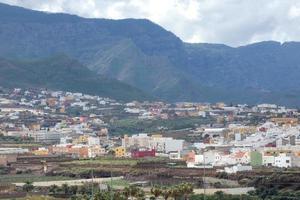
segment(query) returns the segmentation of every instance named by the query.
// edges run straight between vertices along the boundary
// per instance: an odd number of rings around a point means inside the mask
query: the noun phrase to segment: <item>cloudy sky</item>
[[[173,32],[183,40],[189,42],[198,42],[221,43],[227,44],[233,46],[237,46],[264,40],[291,41],[300,41],[300,0],[0,0],[0,2],[21,6],[37,10],[52,12],[62,12],[74,14],[85,17],[118,19],[127,18],[147,18]]]

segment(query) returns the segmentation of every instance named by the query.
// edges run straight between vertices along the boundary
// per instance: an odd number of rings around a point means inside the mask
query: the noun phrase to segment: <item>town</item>
[[[0,146],[1,194],[16,193],[18,186],[24,186],[26,180],[33,180],[36,185],[58,181],[56,185],[65,180],[104,178],[108,177],[120,179],[126,184],[173,184],[185,178],[187,182],[197,183],[200,188],[207,189],[218,186],[222,188],[227,186],[219,182],[212,182],[206,179],[210,177],[227,176],[228,179],[236,179],[237,175],[244,175],[243,178],[256,174],[262,174],[261,170],[276,172],[276,169],[296,169],[300,167],[300,139],[299,110],[271,104],[247,105],[234,105],[184,102],[178,103],[150,102],[122,102],[107,98],[77,93],[39,89],[6,89],[2,88],[0,98]],[[245,187],[249,192],[252,187]]]

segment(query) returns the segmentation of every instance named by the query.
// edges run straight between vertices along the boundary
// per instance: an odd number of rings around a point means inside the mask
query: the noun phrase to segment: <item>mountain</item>
[[[81,92],[94,95],[101,95],[105,97],[109,97],[122,100],[132,100],[137,99],[144,100],[150,98],[139,90],[118,81],[98,76],[75,60],[71,59],[64,55],[57,55],[52,57],[37,60],[15,61],[4,59],[0,59],[0,85],[9,88],[14,87],[37,88],[48,88],[58,90],[77,92]]]
[[[146,19],[129,19],[119,20],[97,19],[89,19],[67,14],[56,14],[34,11],[4,4],[0,4],[0,56],[13,60],[37,58],[43,59],[54,55],[63,53],[69,57],[76,60],[99,76],[113,78],[130,85],[161,99],[171,101],[207,101],[212,102],[221,101],[237,103],[247,103],[251,104],[265,102],[296,106],[300,106],[300,78],[300,43],[294,42],[281,43],[269,41],[252,44],[235,48],[220,44],[197,44],[185,43],[172,33]]]
[[[272,41],[266,41],[236,48],[232,48],[224,45],[202,44],[186,44],[186,49],[190,58],[187,70],[189,74],[196,76],[200,82],[213,88],[219,88],[223,91],[226,91],[224,99],[235,102],[237,97],[240,102],[271,102],[289,105],[299,105],[299,101],[300,81],[298,77],[300,74],[300,43],[294,42],[281,43]]]

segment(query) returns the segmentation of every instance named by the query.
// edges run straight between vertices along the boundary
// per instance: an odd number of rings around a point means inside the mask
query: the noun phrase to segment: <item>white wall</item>
[[[166,140],[165,143],[165,152],[167,153],[173,151],[182,151],[184,142],[184,140]]]

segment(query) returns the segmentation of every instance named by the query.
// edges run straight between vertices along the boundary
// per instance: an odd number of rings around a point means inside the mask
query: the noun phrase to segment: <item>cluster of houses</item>
[[[254,106],[242,105],[227,105],[223,103],[212,104],[204,103],[179,103],[171,104],[160,102],[139,102],[135,101],[126,103],[102,97],[61,91],[35,90],[14,89],[0,95],[0,138],[25,141],[32,143],[39,144],[39,147],[23,148],[14,148],[0,147],[0,165],[5,165],[16,160],[16,155],[29,154],[37,156],[62,155],[77,158],[93,158],[110,154],[118,158],[125,157],[139,158],[148,157],[165,157],[176,160],[184,160],[188,168],[215,168],[231,173],[248,170],[258,166],[287,168],[291,167],[300,167],[300,135],[299,114],[298,110],[270,104],[262,104]],[[142,120],[168,120],[184,117],[210,119],[206,124],[196,124],[184,130],[175,130],[175,135],[164,134],[164,129],[160,129],[155,133],[144,133],[115,136],[110,136],[110,123],[116,119],[128,118]]]

